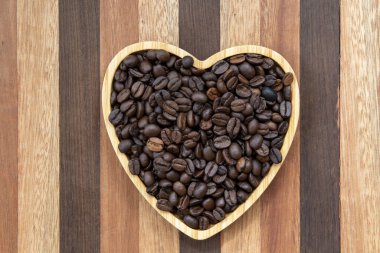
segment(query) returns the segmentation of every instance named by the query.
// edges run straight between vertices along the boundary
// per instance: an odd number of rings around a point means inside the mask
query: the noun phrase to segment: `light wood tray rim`
[[[181,48],[165,43],[153,41],[146,41],[133,44],[126,47],[117,53],[113,58],[107,68],[103,82],[102,93],[102,105],[104,122],[111,142],[116,154],[124,169],[133,183],[140,193],[159,214],[170,223],[182,232],[193,239],[202,240],[206,239],[218,233],[231,224],[246,212],[256,201],[262,194],[270,184],[278,172],[286,157],[290,148],[296,132],[299,118],[299,85],[294,71],[291,66],[284,57],[275,51],[265,47],[253,45],[244,45],[228,48],[212,55],[204,61],[199,60],[195,57]],[[235,55],[247,53],[254,53],[263,55],[272,58],[282,67],[285,72],[291,72],[294,76],[294,80],[292,84],[292,114],[290,118],[288,131],[285,137],[281,152],[283,156],[283,161],[279,164],[272,165],[271,169],[258,186],[245,202],[238,207],[233,213],[227,215],[224,220],[206,230],[197,230],[189,227],[171,213],[159,210],[156,206],[156,199],[152,196],[146,193],[146,188],[137,175],[136,177],[129,172],[127,157],[118,150],[119,141],[116,135],[114,126],[108,120],[108,116],[111,111],[111,106],[109,101],[112,89],[112,83],[114,74],[120,63],[126,56],[139,51],[149,50],[147,49],[162,49],[167,51],[182,58],[187,55],[194,57],[194,66],[198,68],[207,69],[218,61],[229,57]]]

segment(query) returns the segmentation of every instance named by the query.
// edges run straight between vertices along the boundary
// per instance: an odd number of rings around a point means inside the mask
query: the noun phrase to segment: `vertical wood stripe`
[[[179,46],[199,59],[205,59],[220,50],[220,0],[203,1],[201,0],[179,0]],[[206,240],[198,241],[192,239],[181,233],[180,236],[180,253],[205,252],[220,252],[220,233]]]
[[[300,158],[299,133],[296,133],[289,153],[281,169],[272,183],[272,184],[262,196],[261,204],[261,248],[262,252],[299,252],[300,233]],[[261,45],[268,47],[282,54],[290,63],[298,77],[299,69],[300,39],[299,34],[300,22],[299,18],[300,10],[300,1],[272,0],[260,1],[261,16],[260,33]]]
[[[301,252],[340,252],[339,200],[339,140],[339,77],[340,73],[339,68],[340,59],[339,50],[339,0],[331,0],[318,1],[306,0],[301,2],[301,84],[300,88],[301,100],[301,115],[300,120],[301,136]]]
[[[0,82],[2,86],[2,90],[0,93],[0,159],[1,166],[0,171],[0,252],[17,252],[17,217],[18,169],[17,165],[18,127],[18,94],[17,71],[17,14],[16,9],[17,1],[0,0]]]
[[[95,253],[100,251],[99,206],[100,199],[99,192],[99,114],[100,110],[99,59],[99,1],[84,0],[86,1],[59,1],[59,8],[60,12],[59,19],[60,43],[59,73],[60,81],[59,89],[60,109],[59,113],[60,127],[60,252],[88,252]]]
[[[100,176],[101,214],[100,219],[101,229],[100,234],[101,252],[139,252],[139,196],[138,192],[128,177],[117,158],[108,137],[103,120],[102,113],[100,113]],[[100,85],[102,85],[102,81],[106,69],[113,56],[124,47],[138,41],[138,0],[116,0],[112,1],[104,0],[100,0]]]
[[[18,146],[18,252],[59,252],[59,246],[59,129],[59,79],[58,56],[58,0],[38,1],[17,0],[17,52],[18,87],[19,91],[18,98],[18,131],[19,135]]]
[[[220,39],[221,49],[229,48],[233,46],[249,44],[260,45],[260,14],[260,1],[253,2],[248,0],[244,0],[239,4],[234,3],[233,1],[225,0],[221,0],[221,34]],[[261,226],[260,222],[261,218],[261,198],[259,198],[257,202],[242,216],[221,233],[221,253],[240,252],[261,252]]]
[[[380,193],[379,189],[380,181],[380,70],[380,2],[376,0],[349,1],[345,0],[341,2],[341,42],[340,109],[340,139],[341,157],[340,161],[341,199],[341,240],[340,244],[342,252],[380,252]]]
[[[139,41],[150,41],[154,40],[169,43],[178,46],[178,0],[165,0],[161,1],[139,0]],[[140,209],[139,214],[140,233],[139,246],[139,252],[142,253],[159,252],[176,253],[179,249],[178,230],[162,218],[148,203],[143,197],[139,195],[139,205]]]

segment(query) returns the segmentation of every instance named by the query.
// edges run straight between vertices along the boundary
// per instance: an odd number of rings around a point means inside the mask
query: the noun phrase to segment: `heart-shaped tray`
[[[223,50],[211,56],[202,62],[187,52],[175,46],[169,44],[158,42],[140,42],[126,47],[116,54],[110,63],[106,71],[103,83],[102,94],[102,104],[104,120],[108,134],[115,152],[125,171],[133,183],[140,193],[159,214],[175,227],[185,234],[194,239],[201,240],[206,239],[221,231],[231,224],[246,212],[255,202],[268,187],[278,172],[289,150],[295,134],[299,118],[299,88],[296,76],[289,63],[278,53],[270,49],[264,47],[252,45],[247,45],[234,47]],[[110,99],[112,90],[112,85],[115,72],[123,59],[130,54],[150,49],[163,49],[170,53],[182,58],[188,54],[194,58],[194,67],[202,69],[207,69],[220,60],[239,54],[251,53],[260,54],[273,59],[281,66],[284,71],[293,73],[294,79],[291,88],[292,113],[289,122],[289,127],[285,137],[281,151],[283,159],[281,163],[272,165],[270,171],[263,179],[260,184],[253,192],[245,202],[238,206],[236,210],[229,214],[227,214],[225,219],[205,230],[198,230],[190,228],[179,219],[171,213],[159,210],[156,206],[157,199],[146,192],[146,187],[138,176],[132,175],[128,168],[128,159],[126,155],[120,152],[118,148],[119,140],[116,134],[114,126],[109,122],[108,117],[111,111]]]

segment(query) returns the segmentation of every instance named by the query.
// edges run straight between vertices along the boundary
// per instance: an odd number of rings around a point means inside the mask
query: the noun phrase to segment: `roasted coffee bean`
[[[283,76],[282,80],[285,86],[287,86],[291,85],[292,81],[293,83],[294,78],[292,73],[289,72],[287,73]]]
[[[184,210],[188,208],[190,199],[188,195],[187,195],[180,197],[177,207],[180,210]]]
[[[216,224],[218,222],[213,215],[213,213],[209,211],[204,211],[203,214],[209,221],[211,224]]]
[[[140,172],[140,163],[138,159],[134,159],[130,160],[128,165],[130,173],[134,175],[138,175]]]
[[[260,148],[259,148],[255,150],[256,152],[259,156],[263,156],[264,157],[269,155],[269,150],[268,146],[263,143]]]
[[[190,215],[185,215],[183,219],[184,223],[188,226],[194,229],[198,229],[199,226],[198,219]]]
[[[188,69],[192,67],[194,62],[193,58],[190,56],[185,56],[182,60],[182,66],[187,69]]]
[[[262,135],[256,134],[254,135],[250,138],[249,143],[250,147],[255,150],[260,148],[263,142],[263,138]]]
[[[156,78],[152,84],[152,87],[156,90],[160,90],[166,88],[169,81],[167,77],[161,76],[157,78]]]
[[[291,103],[288,101],[283,101],[280,105],[280,113],[283,118],[289,118],[291,114],[292,108]]]
[[[238,136],[240,129],[241,125],[241,121],[238,119],[234,117],[232,117],[228,122],[226,128],[227,133],[228,133],[230,138],[233,139],[234,139]]]
[[[179,202],[179,198],[177,194],[174,191],[170,193],[169,196],[168,200],[171,206],[177,206],[178,202]]]
[[[186,167],[187,167],[187,163],[186,160],[179,158],[175,158],[174,160],[173,158],[172,164],[172,168],[175,170],[180,172],[185,171]]]
[[[213,65],[212,70],[213,73],[217,75],[220,75],[224,73],[229,67],[229,66],[228,62],[224,61],[225,60],[221,60],[219,61]]]
[[[195,207],[191,207],[189,210],[189,212],[192,216],[197,217],[201,215],[203,213],[204,209],[203,207],[199,206],[193,206]],[[202,200],[199,201],[202,202]]]
[[[233,143],[229,146],[229,153],[231,158],[237,160],[242,156],[243,152],[242,148],[241,147],[238,143],[235,142]]]
[[[252,88],[256,88],[262,86],[265,82],[265,77],[258,75],[249,80],[249,86],[254,87]]]
[[[240,112],[244,110],[246,105],[246,102],[244,100],[238,99],[236,100],[234,100],[231,104],[231,110],[235,112]]]
[[[237,203],[239,204],[243,203],[248,199],[249,195],[244,191],[238,190],[236,196],[237,194]]]
[[[205,168],[205,175],[210,178],[211,178],[217,173],[218,169],[218,165],[214,162],[208,162]]]
[[[164,211],[168,211],[168,212],[172,211],[173,207],[170,202],[166,199],[159,199],[156,204],[157,208]]]
[[[271,161],[276,164],[280,163],[282,160],[282,156],[280,150],[276,148],[272,148],[270,151],[270,152],[269,156]]]
[[[200,217],[199,217],[198,221],[199,225],[199,229],[201,230],[205,230],[208,229],[209,225],[209,219],[203,216],[202,216]]]
[[[213,211],[213,215],[217,221],[222,221],[225,217],[225,212],[219,207],[215,208]]]
[[[220,149],[224,149],[230,146],[231,144],[231,139],[227,136],[219,136],[214,139],[214,144],[215,148]]]
[[[237,91],[235,91],[238,96],[242,98],[246,98],[250,97],[252,93],[251,94],[251,90],[246,86],[248,85],[240,84],[238,86],[237,84],[236,90]]]
[[[275,101],[277,98],[277,94],[272,88],[268,87],[264,87],[262,90],[262,94],[261,92],[262,97],[263,97],[268,101]]]
[[[186,195],[187,191],[187,190],[184,184],[178,181],[173,184],[173,189],[179,196],[183,196]]]
[[[217,113],[213,115],[211,120],[213,124],[214,124],[218,126],[226,126],[230,118],[227,114],[221,113]]]
[[[146,137],[155,137],[159,136],[161,132],[161,128],[157,125],[153,124],[149,124],[145,125],[143,132]]]
[[[207,185],[204,183],[202,182],[198,182],[200,183],[197,183],[195,187],[192,195],[197,198],[202,198],[206,195],[207,191]]]
[[[162,140],[156,137],[152,137],[148,139],[147,144],[148,149],[154,152],[159,152],[163,150],[163,148],[164,144]]]

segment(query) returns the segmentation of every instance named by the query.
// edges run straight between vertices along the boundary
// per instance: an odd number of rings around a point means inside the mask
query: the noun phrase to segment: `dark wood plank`
[[[101,209],[100,224],[100,228],[101,252],[139,252],[139,236],[140,232],[139,219],[139,193],[131,181],[128,177],[116,156],[108,136],[103,120],[103,116],[101,112],[100,119],[100,179],[101,190],[100,194],[101,198],[100,205]],[[129,44],[137,42],[139,38],[138,8],[139,0],[100,0],[100,85],[102,85],[105,71],[110,61],[117,52]],[[128,12],[128,18],[124,17]]]
[[[205,59],[220,50],[220,1],[218,0],[207,1],[197,0],[180,0],[179,5],[179,46],[183,49],[189,52],[200,59]],[[181,233],[180,238],[180,253],[201,252],[220,252],[220,233],[206,240],[200,241],[194,240]]]
[[[18,197],[18,166],[17,162],[18,158],[17,154],[18,136],[18,98],[17,75],[17,25],[16,1],[10,0],[0,0],[0,81],[2,88],[0,95],[0,159],[1,163],[0,178],[0,252],[17,252],[17,233],[18,221],[17,217]]]
[[[301,83],[300,87],[301,97],[301,115],[300,119],[301,141],[301,252],[340,252],[339,188],[340,172],[339,156],[340,158],[339,114],[340,40],[340,0],[324,0],[320,1],[306,0],[301,2]]]
[[[180,47],[202,60],[207,58],[220,50],[220,0],[214,0],[206,1],[202,0],[179,0],[179,43]]]
[[[76,1],[59,1],[60,58],[59,62],[60,78],[60,204],[60,249],[62,253],[69,252],[88,252],[95,253],[100,251],[99,206],[99,118],[100,106],[99,99],[100,95],[99,72],[99,1],[78,0]]]

